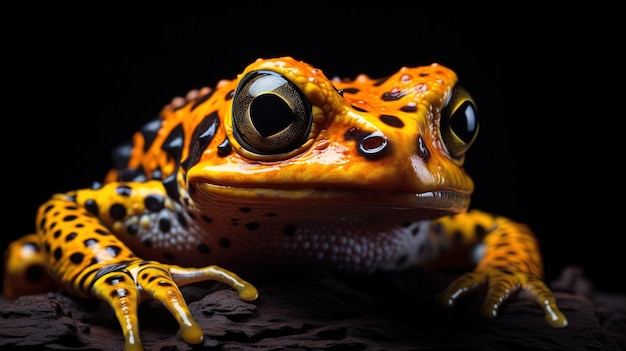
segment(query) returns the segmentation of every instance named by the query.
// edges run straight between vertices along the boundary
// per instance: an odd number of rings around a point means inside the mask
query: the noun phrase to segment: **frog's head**
[[[321,70],[287,56],[278,59],[258,60],[250,65],[234,80],[220,82],[203,111],[197,113],[194,136],[187,146],[186,176],[192,196],[204,198],[198,203],[215,202],[238,203],[241,207],[258,205],[296,208],[300,206],[327,208],[334,214],[358,212],[366,214],[368,207],[378,212],[382,209],[408,209],[418,211],[426,216],[460,212],[467,208],[474,184],[462,167],[465,153],[474,141],[478,128],[474,101],[464,89],[456,85],[457,77],[454,72],[438,64],[413,68],[402,67],[397,73],[382,79],[372,79],[362,74],[353,80],[328,79]],[[206,147],[198,148],[196,141],[204,137]]]

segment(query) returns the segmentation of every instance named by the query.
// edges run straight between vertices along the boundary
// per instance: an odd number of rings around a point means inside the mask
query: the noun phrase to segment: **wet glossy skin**
[[[116,150],[115,168],[106,175],[103,186],[55,195],[39,208],[35,233],[14,242],[6,254],[5,293],[10,298],[58,287],[79,296],[94,296],[108,302],[116,312],[124,333],[126,349],[142,349],[135,309],[143,298],[154,298],[162,302],[180,322],[182,339],[194,345],[203,341],[203,333],[191,316],[177,287],[203,280],[218,280],[236,289],[242,299],[255,300],[258,290],[232,272],[240,269],[299,264],[362,273],[401,269],[417,264],[446,265],[458,261],[475,264],[474,270],[460,278],[438,297],[440,304],[450,306],[467,293],[486,283],[489,287],[482,313],[496,317],[502,303],[514,295],[536,301],[551,326],[564,327],[567,322],[542,278],[543,269],[536,239],[528,227],[506,218],[475,210],[467,211],[474,184],[461,166],[478,130],[477,110],[470,95],[458,85],[456,73],[440,65],[401,69],[389,77],[374,79],[362,75],[352,80],[328,79],[321,70],[287,57],[252,62],[236,79],[220,81],[215,88],[197,89],[165,106],[160,116],[136,133],[129,144]]]

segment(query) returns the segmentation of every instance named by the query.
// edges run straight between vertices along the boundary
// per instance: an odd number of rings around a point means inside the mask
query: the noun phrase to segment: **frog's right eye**
[[[476,138],[479,128],[479,124],[476,111],[477,111],[474,101],[468,92],[460,86],[456,86],[441,113],[440,128],[440,132],[445,146],[450,156],[455,159],[461,160]]]
[[[263,159],[274,158],[278,159],[286,155],[290,155],[307,141],[313,122],[313,116],[311,104],[296,85],[278,73],[270,71],[253,71],[243,77],[235,94],[232,107],[232,122],[233,136],[245,151],[247,156],[256,155]]]

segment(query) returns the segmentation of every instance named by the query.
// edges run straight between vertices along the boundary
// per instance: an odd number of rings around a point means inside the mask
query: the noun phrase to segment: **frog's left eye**
[[[440,130],[445,146],[450,156],[456,159],[461,159],[473,143],[478,133],[479,125],[474,101],[468,92],[460,86],[456,86],[441,113]]]
[[[235,94],[232,107],[232,113],[233,135],[245,150],[253,154],[262,155],[271,155],[286,154],[300,147],[306,141],[312,125],[313,117],[311,105],[296,85],[278,73],[270,71],[253,71],[243,77]]]

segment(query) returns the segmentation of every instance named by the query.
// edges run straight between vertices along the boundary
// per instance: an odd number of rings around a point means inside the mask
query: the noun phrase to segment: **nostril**
[[[379,132],[376,132],[363,136],[359,142],[359,150],[364,156],[368,157],[372,157],[379,156],[383,154],[387,148],[389,144],[387,138]]]

